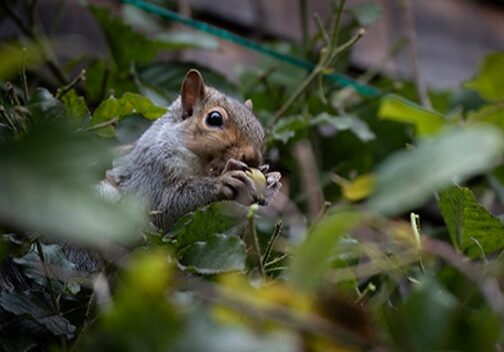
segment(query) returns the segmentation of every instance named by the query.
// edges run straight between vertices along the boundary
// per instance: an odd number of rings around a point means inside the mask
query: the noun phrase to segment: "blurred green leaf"
[[[237,233],[237,226],[243,223],[245,219],[246,208],[238,206],[231,202],[218,202],[199,209],[180,218],[170,231],[170,235],[177,239],[177,247],[180,249],[199,241],[208,241],[212,235],[221,233],[233,234]]]
[[[207,240],[194,242],[183,250],[179,252],[179,262],[186,270],[202,274],[215,274],[233,271],[241,271],[245,269],[246,250],[244,242],[236,236],[220,234],[214,234],[209,236]]]
[[[324,273],[331,265],[331,256],[339,243],[339,238],[365,218],[361,213],[348,211],[338,212],[326,216],[317,224],[313,228],[309,233],[305,241],[294,250],[292,254],[292,261],[290,265],[290,281],[299,288],[304,290],[311,291],[315,289],[323,283],[322,278]]]
[[[18,75],[21,69],[24,60],[26,67],[33,67],[43,62],[43,57],[40,48],[29,42],[23,44],[16,42],[0,42],[0,80],[8,80]]]
[[[23,138],[0,146],[0,223],[5,224],[24,231],[41,233],[47,236],[56,236],[66,241],[74,241],[91,245],[107,245],[110,241],[118,243],[127,243],[138,238],[139,232],[145,224],[145,212],[138,203],[125,198],[122,203],[112,203],[98,197],[92,185],[98,183],[103,176],[111,156],[103,145],[84,136],[71,133],[64,128],[51,124],[41,124],[36,126]]]
[[[480,66],[478,74],[475,78],[465,83],[466,88],[475,90],[485,99],[491,101],[497,101],[504,100],[504,52],[496,52],[487,55]]]
[[[89,118],[90,114],[89,110],[83,97],[78,96],[74,89],[72,89],[65,94],[61,99],[65,107],[66,113],[69,118],[77,123],[79,123]]]
[[[453,187],[440,193],[440,198],[438,203],[449,231],[454,246],[467,254],[470,258],[475,258],[487,255],[503,249],[504,247],[504,224],[481,205],[477,201],[474,195],[470,189],[463,187]]]
[[[372,209],[390,215],[395,215],[421,205],[438,190],[450,185],[454,179],[462,181],[489,169],[498,163],[504,152],[504,136],[500,131],[486,126],[475,126],[468,128],[451,130],[433,138],[425,140],[413,149],[394,154],[387,159],[377,168],[376,191],[371,198],[368,205]]]
[[[143,64],[153,60],[158,52],[164,47],[163,43],[149,39],[144,35],[133,30],[129,25],[125,24],[121,18],[112,14],[109,10],[104,7],[94,6],[89,7],[103,30],[107,40],[111,54],[115,62],[120,69],[128,69],[131,63]]]
[[[420,286],[414,290],[392,314],[389,328],[392,335],[400,350],[407,351],[426,351],[443,350],[444,344],[449,338],[449,335],[453,328],[453,320],[452,318],[457,306],[457,302],[456,298],[442,287],[438,282],[433,279],[428,280],[424,279]]]
[[[366,142],[373,140],[376,136],[369,128],[366,122],[362,120],[357,116],[353,115],[335,116],[329,114],[324,112],[316,116],[309,122],[313,125],[317,125],[322,123],[326,123],[331,125],[339,131],[343,131],[348,130],[358,137],[361,141]]]
[[[11,292],[2,291],[4,292],[0,292],[0,306],[4,309],[16,315],[23,316],[28,316],[36,322],[44,326],[52,333],[59,336],[63,335],[71,339],[76,330],[76,327],[72,325],[69,321],[48,307],[45,301],[33,294],[18,292],[15,291]]]
[[[139,251],[133,255],[125,272],[119,279],[114,295],[114,302],[109,308],[101,313],[95,325],[82,337],[74,350],[81,351],[170,351],[173,343],[181,329],[182,317],[171,302],[167,295],[170,289],[173,272],[172,261],[168,253],[160,248],[148,251]]]
[[[370,3],[361,4],[355,5],[345,10],[354,17],[358,21],[361,26],[368,26],[376,22],[383,16],[383,12],[382,8],[378,4]]]
[[[414,125],[419,136],[425,136],[434,134],[440,131],[443,127],[445,123],[443,116],[437,113],[423,108],[397,95],[387,95],[382,98],[378,114],[379,118],[408,123]]]

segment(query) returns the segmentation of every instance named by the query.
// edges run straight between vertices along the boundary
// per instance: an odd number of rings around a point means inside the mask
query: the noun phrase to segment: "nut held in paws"
[[[250,171],[246,171],[246,174],[254,183],[257,191],[262,197],[265,193],[266,185],[266,178],[264,174],[258,169],[254,168],[250,168]]]

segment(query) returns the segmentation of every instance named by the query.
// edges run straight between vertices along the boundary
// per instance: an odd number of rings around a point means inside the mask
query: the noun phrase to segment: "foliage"
[[[323,78],[322,74],[348,66],[347,50],[358,38],[352,35],[359,26],[371,26],[382,14],[376,4],[363,4],[345,9],[346,23],[340,27],[337,18],[343,9],[335,6],[333,28],[322,29],[303,48],[285,43],[271,43],[274,48],[293,55],[302,55],[319,63],[312,74],[264,58],[258,68],[243,70],[236,85],[209,69],[200,67],[208,84],[254,101],[254,111],[267,129],[267,154],[272,169],[283,172],[284,192],[275,208],[243,207],[230,202],[214,203],[181,217],[169,233],[161,233],[149,223],[148,210],[140,200],[127,197],[116,203],[103,196],[100,183],[122,143],[136,139],[148,125],[167,111],[166,106],[177,96],[182,77],[193,64],[161,60],[159,53],[188,48],[215,49],[219,42],[197,33],[171,31],[150,16],[125,5],[121,16],[104,7],[82,5],[96,20],[108,45],[108,56],[79,58],[58,69],[47,59],[53,40],[26,35],[0,45],[0,79],[3,87],[0,98],[0,350],[142,351],[147,350],[199,351],[354,351],[374,349],[416,351],[448,350],[489,351],[502,348],[504,313],[502,306],[503,258],[504,146],[503,53],[493,53],[484,58],[476,76],[455,92],[430,92],[435,110],[418,105],[410,82],[397,83],[386,77],[375,77],[371,83],[394,93],[366,99]],[[76,67],[86,70],[76,74]]]

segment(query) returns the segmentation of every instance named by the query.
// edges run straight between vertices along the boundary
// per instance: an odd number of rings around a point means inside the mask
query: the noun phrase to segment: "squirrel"
[[[268,172],[269,166],[262,164],[262,154],[265,132],[252,110],[253,106],[249,99],[243,103],[220,92],[216,89],[205,85],[204,79],[198,70],[190,69],[186,75],[181,87],[181,94],[171,105],[167,113],[152,124],[138,140],[131,151],[119,159],[106,175],[108,182],[118,189],[120,193],[126,192],[140,196],[156,214],[151,221],[159,228],[166,232],[182,215],[219,200],[235,200],[243,204],[248,205],[261,200],[263,204],[269,203],[281,187],[279,172]],[[266,181],[265,194],[260,195],[253,180],[247,174],[251,168],[257,168],[264,174]]]

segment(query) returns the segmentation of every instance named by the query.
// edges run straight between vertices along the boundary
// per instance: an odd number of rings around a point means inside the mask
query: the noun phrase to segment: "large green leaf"
[[[246,250],[244,242],[236,236],[220,234],[214,234],[209,236],[207,240],[195,242],[190,245],[179,253],[179,262],[187,270],[196,272],[202,274],[214,274],[232,271],[241,271],[245,269]]]
[[[499,130],[484,126],[473,126],[469,128],[451,130],[431,139],[425,140],[413,149],[396,153],[389,157],[378,167],[375,192],[368,204],[371,209],[390,215],[395,215],[421,205],[436,191],[449,186],[454,179],[461,181],[485,171],[496,165],[504,153],[504,136]]]
[[[483,98],[492,101],[504,100],[504,52],[496,52],[486,56],[480,67],[478,74],[475,78],[465,83],[465,87],[467,88],[476,90]]]
[[[83,97],[78,96],[74,89],[72,89],[65,94],[61,99],[65,107],[66,113],[69,118],[77,123],[79,123],[89,118],[90,114],[89,110]]]
[[[363,215],[357,212],[345,211],[331,214],[327,216],[314,226],[303,243],[295,249],[292,255],[292,261],[290,265],[290,278],[293,284],[301,289],[310,291],[316,289],[322,282],[322,277],[324,273],[331,265],[332,255],[335,249],[339,244],[339,238],[363,219]]]
[[[212,235],[222,233],[233,234],[237,233],[237,226],[243,223],[245,219],[246,209],[235,203],[229,202],[217,202],[205,207],[200,208],[194,212],[190,213],[179,219],[170,232],[170,234],[177,239],[177,246],[180,250],[189,245],[199,241],[207,241]]]
[[[449,231],[454,246],[465,252],[471,257],[477,257],[504,249],[504,224],[481,205],[477,201],[474,195],[470,189],[462,187],[453,187],[440,193],[440,198],[438,203]]]
[[[160,107],[154,104],[147,98],[141,95],[133,93],[125,93],[122,97],[118,99],[112,96],[100,104],[93,114],[89,124],[92,126],[113,119],[120,119],[133,114],[139,114],[148,119],[157,119],[167,112],[167,108]]]
[[[63,335],[71,338],[77,329],[65,318],[56,313],[47,306],[46,302],[35,295],[18,292],[5,292],[0,292],[0,306],[4,309],[18,316],[27,316],[31,319],[44,326],[52,333],[55,335]]]
[[[453,316],[456,312],[457,302],[456,298],[442,287],[438,282],[432,279],[430,280],[424,280],[419,288],[415,289],[405,300],[400,306],[391,313],[389,325],[390,331],[396,343],[402,351],[432,351],[442,349],[443,345],[449,338],[450,333],[453,328]]]
[[[425,109],[418,105],[414,104],[407,100],[396,95],[387,95],[382,98],[378,114],[379,118],[408,123],[414,125],[419,136],[425,136],[434,134],[440,131],[444,125],[445,121],[442,115],[438,113]]]

